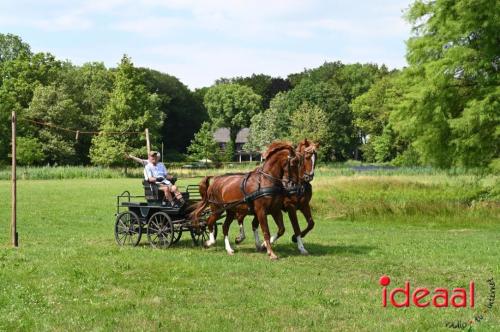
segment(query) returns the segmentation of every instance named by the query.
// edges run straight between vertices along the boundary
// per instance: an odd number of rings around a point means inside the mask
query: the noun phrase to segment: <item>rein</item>
[[[261,197],[292,192],[296,191],[300,185],[292,179],[291,170],[291,159],[297,157],[290,157],[290,151],[287,160],[287,173],[288,178],[278,178],[264,171],[263,168],[268,160],[266,160],[263,165],[254,171],[246,173],[229,174],[232,175],[245,175],[245,176],[241,183],[240,187],[244,196],[243,199],[230,202],[219,202],[208,198],[208,202],[222,207],[216,212],[219,213],[243,203],[247,203],[248,204]],[[261,188],[261,176],[258,180],[258,189],[250,194],[245,191],[246,184],[253,172],[265,177],[275,182],[280,183],[280,185],[275,185],[268,187]],[[304,156],[299,153],[295,153],[300,156],[299,161],[299,170],[302,166],[304,161]]]

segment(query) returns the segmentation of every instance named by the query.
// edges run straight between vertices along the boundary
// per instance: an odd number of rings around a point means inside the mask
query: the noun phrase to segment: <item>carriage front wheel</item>
[[[202,224],[197,228],[193,227],[190,231],[192,240],[194,245],[196,246],[203,245],[209,238],[209,233],[210,233],[206,224]],[[214,237],[216,240],[217,236],[217,223],[214,223],[213,227],[214,231]]]
[[[149,218],[147,226],[147,234],[149,242],[153,247],[158,248],[168,248],[174,241],[174,229],[172,221],[170,217],[164,212],[157,212]]]
[[[137,246],[140,241],[142,233],[142,228],[138,215],[131,211],[125,211],[118,214],[116,218],[115,227],[115,239],[118,245],[122,246],[127,245],[133,246]]]

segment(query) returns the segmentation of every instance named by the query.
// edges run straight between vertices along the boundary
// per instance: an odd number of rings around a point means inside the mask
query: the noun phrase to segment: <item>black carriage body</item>
[[[139,242],[143,233],[147,234],[150,244],[155,247],[167,247],[179,241],[184,231],[189,231],[192,239],[195,245],[199,245],[202,241],[208,239],[208,231],[204,224],[194,229],[189,218],[189,207],[201,200],[198,185],[189,185],[186,187],[179,187],[185,202],[181,207],[176,208],[162,205],[163,201],[163,191],[159,190],[158,185],[143,180],[144,195],[131,195],[129,191],[124,191],[121,195],[117,196],[116,214],[117,218],[115,226],[115,239],[119,245],[128,244],[120,240],[119,228],[119,223],[123,224],[122,219],[126,217],[125,235],[136,235],[132,240],[128,240],[127,243],[136,246]],[[155,238],[153,232],[167,232],[169,237],[163,235],[165,242],[156,241],[158,237]],[[141,198],[146,201],[138,202],[132,200]],[[213,232],[217,233],[217,224]],[[157,225],[160,222],[162,226]]]

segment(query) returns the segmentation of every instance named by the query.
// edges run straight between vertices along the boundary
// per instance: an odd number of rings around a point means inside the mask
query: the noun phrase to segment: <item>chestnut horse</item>
[[[240,217],[254,213],[264,235],[264,244],[271,259],[278,259],[272,249],[267,218],[268,213],[272,215],[278,227],[278,234],[283,234],[284,230],[282,210],[285,190],[297,186],[300,178],[303,177],[303,158],[296,154],[292,145],[285,142],[273,142],[264,155],[266,160],[262,166],[246,174],[229,174],[215,177],[210,185],[211,177],[207,176],[200,182],[200,192],[202,199],[196,206],[191,216],[195,224],[207,206],[209,206],[211,213],[206,221],[210,234],[204,246],[208,247],[216,243],[213,232],[214,224],[225,211],[226,216],[223,226],[225,248],[229,255],[235,254],[229,243],[228,235],[229,227],[236,216]]]
[[[302,238],[306,236],[308,232],[312,230],[314,226],[314,221],[312,217],[311,210],[309,203],[312,197],[312,187],[310,183],[314,177],[314,170],[316,165],[318,145],[306,139],[299,143],[296,149],[296,153],[304,156],[304,162],[305,170],[303,180],[303,188],[297,192],[285,196],[283,203],[283,210],[288,213],[294,233],[292,237],[292,241],[297,243],[298,248],[301,254],[307,255],[308,253],[303,244]],[[255,239],[256,248],[259,249],[261,247],[258,230],[258,222],[255,218],[252,222],[252,227]],[[242,242],[245,238],[243,223],[244,217],[239,217],[238,221],[240,228],[240,233],[235,241],[237,244]],[[305,230],[301,231],[297,216],[297,209],[301,211],[305,218],[308,224]],[[282,234],[278,233],[270,238],[273,244]]]

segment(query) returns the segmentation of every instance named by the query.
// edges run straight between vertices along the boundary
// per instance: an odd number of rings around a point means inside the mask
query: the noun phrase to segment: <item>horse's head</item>
[[[314,177],[314,172],[316,164],[317,158],[317,149],[319,148],[319,144],[311,142],[305,139],[299,143],[296,149],[296,154],[302,158],[303,158],[303,162],[301,178],[306,182],[312,181]]]
[[[304,176],[303,157],[297,154],[291,144],[287,142],[282,142],[273,142],[263,154],[263,156],[266,161],[263,167],[265,172],[267,172],[280,179],[285,188],[292,187],[300,183]]]

